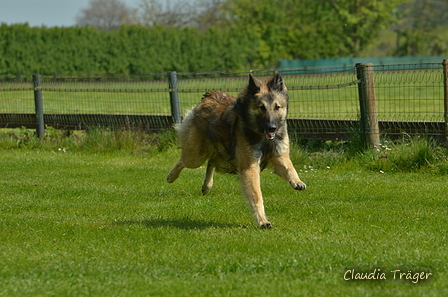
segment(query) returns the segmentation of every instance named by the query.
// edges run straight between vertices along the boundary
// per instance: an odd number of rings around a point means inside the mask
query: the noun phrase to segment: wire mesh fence
[[[83,76],[41,75],[39,90],[42,92],[45,125],[63,129],[84,129],[91,126],[102,127],[114,127],[119,126],[136,127],[147,130],[160,130],[172,127],[174,117],[169,93],[177,92],[181,114],[199,102],[204,94],[210,90],[221,90],[235,97],[248,81],[248,72],[230,73],[209,72],[205,73],[195,73],[177,74],[177,88],[173,89],[169,82],[170,74],[135,75],[131,76],[120,75],[100,76],[87,75]],[[368,115],[370,121],[378,121],[380,133],[392,137],[407,134],[423,134],[442,139],[446,133],[446,81],[442,62],[429,64],[369,65],[374,76],[367,88],[371,88],[375,94],[376,113]],[[342,140],[350,139],[363,129],[361,96],[360,89],[364,82],[358,78],[357,67],[306,69],[289,69],[281,71],[289,92],[289,125],[291,133],[296,133],[305,138]],[[0,75],[0,127],[16,127],[23,126],[33,128],[36,124],[33,79],[33,75]],[[255,76],[262,78],[272,76],[274,71],[254,71]]]
[[[432,64],[426,64],[427,68],[415,70],[415,64],[401,66],[398,70],[393,66],[375,66],[375,84],[380,120],[422,121],[444,121],[444,97],[443,93],[444,89],[442,65],[438,69],[434,69]]]

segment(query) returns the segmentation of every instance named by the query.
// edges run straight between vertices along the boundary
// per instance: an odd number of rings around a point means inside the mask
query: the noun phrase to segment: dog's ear
[[[287,91],[287,89],[279,72],[277,71],[275,71],[274,76],[271,80],[268,81],[267,86],[268,86],[270,90],[275,91],[282,93],[286,93]]]
[[[258,80],[251,72],[249,75],[249,82],[248,89],[248,93],[253,95],[259,92],[262,84],[260,80]]]

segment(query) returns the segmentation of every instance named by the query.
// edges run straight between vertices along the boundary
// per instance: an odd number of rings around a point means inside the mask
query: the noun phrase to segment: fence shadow
[[[202,230],[212,228],[242,228],[246,227],[240,224],[232,223],[221,223],[209,221],[199,220],[192,219],[187,217],[182,218],[174,219],[165,219],[161,218],[155,219],[133,220],[118,220],[113,222],[112,225],[120,226],[131,225],[140,225],[144,227],[153,229],[160,228],[175,228],[185,230],[191,230],[195,229]]]

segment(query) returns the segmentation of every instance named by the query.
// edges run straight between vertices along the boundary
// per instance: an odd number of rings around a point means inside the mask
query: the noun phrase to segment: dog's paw
[[[259,228],[262,229],[268,229],[272,228],[272,224],[268,221],[260,224],[259,223]]]
[[[171,173],[170,172],[167,176],[166,181],[169,183],[173,183],[177,178],[178,177],[174,178],[173,177]]]
[[[204,185],[202,187],[202,194],[205,195],[209,193],[211,189],[211,187],[208,187]]]
[[[291,182],[291,186],[296,190],[305,190],[306,188],[306,184],[300,181],[301,182]]]

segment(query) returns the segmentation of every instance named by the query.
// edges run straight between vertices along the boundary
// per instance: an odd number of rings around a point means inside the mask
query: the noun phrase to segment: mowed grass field
[[[56,147],[52,149],[1,149],[0,218],[0,296],[448,296],[448,252],[447,243],[448,175],[419,172],[383,173],[347,165],[323,166],[315,169],[296,162],[296,168],[308,187],[306,191],[298,192],[291,189],[288,184],[267,170],[261,176],[267,214],[275,227],[270,230],[257,229],[240,191],[237,177],[230,175],[216,175],[215,186],[208,195],[202,197],[200,189],[205,169],[185,170],[174,184],[166,184],[165,176],[178,157],[179,150],[173,147],[154,153],[72,151]],[[380,279],[380,271],[386,279],[356,280],[356,273],[372,274]],[[423,271],[427,279],[418,278]]]
[[[54,83],[50,81],[42,81],[44,106],[44,113],[87,113],[167,115],[171,114],[168,80],[166,81],[88,82]],[[432,70],[375,72],[375,89],[377,100],[377,107],[380,120],[418,121],[443,121],[444,108],[443,85],[443,70]],[[285,75],[284,80],[290,91],[289,114],[290,118],[351,119],[359,119],[359,97],[357,84],[341,88],[335,87],[356,81],[356,74],[351,72],[342,73],[311,75]],[[222,90],[234,96],[247,84],[247,77],[221,78],[183,79],[180,75],[178,86],[181,109],[182,113],[199,102],[206,91],[214,89]],[[14,84],[0,84],[0,112],[9,113],[34,112],[34,103],[33,92],[30,83]],[[315,89],[318,85],[321,89]]]

